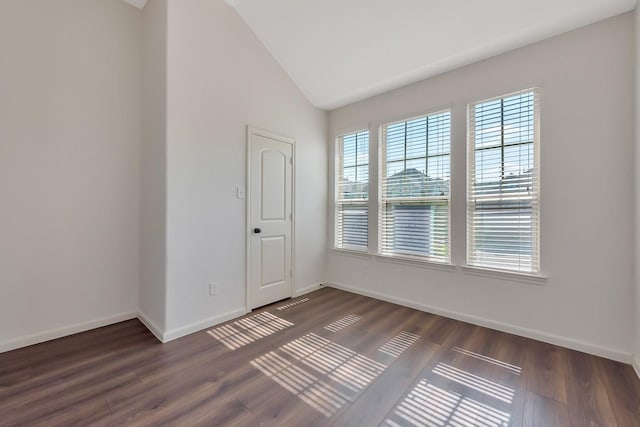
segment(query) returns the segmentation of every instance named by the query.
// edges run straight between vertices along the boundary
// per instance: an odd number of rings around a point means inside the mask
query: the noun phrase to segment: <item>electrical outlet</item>
[[[219,283],[215,282],[213,282],[209,284],[209,295],[212,296],[217,296],[218,294],[219,287]]]

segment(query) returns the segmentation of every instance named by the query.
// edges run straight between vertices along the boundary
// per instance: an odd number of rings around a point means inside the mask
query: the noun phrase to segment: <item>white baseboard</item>
[[[178,328],[166,332],[156,324],[146,315],[142,312],[125,313],[59,328],[27,336],[0,342],[0,353],[9,351],[90,330],[127,320],[137,318],[160,342],[165,343],[212,326],[216,325],[241,316],[248,312],[244,307],[235,310]],[[319,289],[320,285],[310,287],[300,290],[300,295]]]
[[[0,353],[40,343],[70,335],[109,325],[138,317],[138,313],[132,312],[130,313],[124,313],[66,326],[18,338],[0,342]]]
[[[293,297],[295,298],[304,295],[318,290],[322,288],[322,284],[316,284],[314,285],[309,286],[299,289],[297,289],[294,293]]]
[[[640,378],[640,357],[638,354],[634,354],[632,360],[632,365],[637,376]]]
[[[353,286],[327,281],[326,285],[331,287],[408,307],[489,328],[541,341],[579,351],[625,363],[632,363],[633,358],[631,354],[623,351],[612,349],[595,344],[585,342],[532,329],[517,326],[493,320],[439,308],[365,289]],[[640,360],[635,370],[640,373]]]
[[[150,318],[141,311],[137,315],[138,320],[162,343],[163,341],[164,331],[159,327],[154,322],[150,320]]]
[[[165,343],[212,326],[216,325],[246,314],[246,309],[243,307],[228,312],[221,315],[216,316],[196,322],[177,328],[167,331],[163,335],[161,341]]]

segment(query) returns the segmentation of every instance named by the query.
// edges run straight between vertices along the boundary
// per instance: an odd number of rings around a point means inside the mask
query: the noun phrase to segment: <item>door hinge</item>
[[[290,164],[293,165],[293,157],[290,157]]]

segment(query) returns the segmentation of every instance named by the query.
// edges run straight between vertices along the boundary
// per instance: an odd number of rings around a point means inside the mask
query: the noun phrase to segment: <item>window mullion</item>
[[[500,99],[501,104],[500,113],[501,117],[500,121],[501,137],[501,178],[504,179],[505,175],[504,149],[504,99]]]
[[[428,178],[429,174],[428,166],[429,156],[429,122],[428,118],[425,118],[425,170],[425,174]]]

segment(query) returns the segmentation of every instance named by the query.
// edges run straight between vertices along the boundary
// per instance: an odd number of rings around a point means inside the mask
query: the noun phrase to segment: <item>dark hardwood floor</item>
[[[630,366],[597,357],[333,289],[326,288],[311,294],[268,306],[240,319],[161,345],[136,319],[0,355],[0,425],[59,426],[167,425],[244,426],[262,425],[283,426],[501,426],[640,426],[640,382]]]

